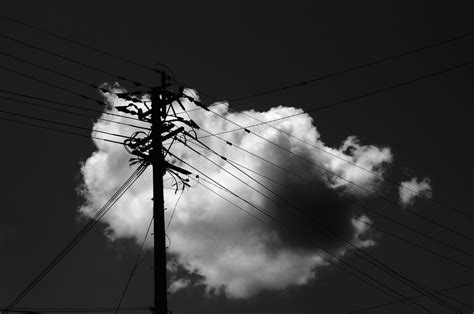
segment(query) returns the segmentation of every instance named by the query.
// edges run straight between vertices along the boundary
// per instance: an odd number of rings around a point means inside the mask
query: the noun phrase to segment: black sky
[[[222,101],[309,79],[473,31],[472,9],[467,2],[450,3],[381,1],[316,3],[312,1],[274,2],[123,2],[37,3],[16,1],[1,5],[3,14],[151,66],[158,62],[168,65],[180,81]],[[334,146],[350,135],[359,135],[363,143],[391,146],[396,162],[390,173],[391,177],[398,180],[414,176],[431,178],[435,199],[474,214],[472,207],[473,179],[471,148],[472,144],[473,67],[470,66],[407,86],[312,114],[324,142]],[[75,190],[80,182],[80,165],[94,150],[92,141],[0,121],[2,135],[2,204],[0,212],[0,306],[7,305],[82,226],[77,213],[81,200]],[[90,233],[20,305],[26,307],[113,307],[117,302],[139,248],[132,241],[107,242],[101,226]],[[172,313],[341,313],[389,301],[387,297],[335,268],[330,267],[308,285],[279,292],[266,292],[245,301],[228,300],[224,297],[206,297],[199,288],[185,289],[169,297]],[[230,104],[231,108],[265,110],[278,105],[292,106],[309,109],[472,60],[474,56],[473,37],[304,87]],[[474,281],[473,273],[385,236],[369,251],[413,279],[437,290]],[[155,84],[157,77],[152,73],[1,19],[1,33],[149,84]],[[0,50],[78,77],[97,85],[115,79],[40,53],[0,38]],[[99,109],[95,104],[0,69],[1,88]],[[134,278],[124,305],[152,305],[152,262],[150,253]],[[450,235],[402,213],[382,202],[370,204],[393,214],[403,222],[471,252],[473,243]],[[429,202],[417,202],[416,210],[472,236],[472,222]],[[91,89],[0,56],[1,64],[96,98],[100,96]],[[31,114],[90,127],[93,121],[43,111],[1,100],[0,109]],[[392,224],[377,220],[384,227],[467,264],[474,265],[474,260],[417,237]],[[474,285],[446,293],[473,307]],[[373,313],[403,313],[411,311],[401,304],[377,309]],[[349,254],[345,259],[355,266],[361,262]],[[437,314],[447,311],[432,304]],[[472,313],[472,309],[458,305],[466,313]],[[407,295],[416,293],[400,287]]]

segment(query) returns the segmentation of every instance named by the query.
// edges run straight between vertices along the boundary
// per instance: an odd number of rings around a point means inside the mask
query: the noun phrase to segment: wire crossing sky
[[[114,109],[134,101],[138,109],[147,106],[149,88],[158,84],[156,69],[169,71],[175,90],[184,81],[188,98],[182,99],[186,115],[201,127],[199,132],[176,138],[167,160],[194,168],[189,188],[178,194],[171,178],[164,177],[167,233],[170,310],[179,313],[284,313],[413,312],[460,313],[472,310],[473,236],[471,207],[472,177],[467,143],[471,143],[473,23],[467,7],[390,3],[333,5],[302,1],[289,6],[254,4],[156,4],[133,16],[129,9],[99,5],[74,8],[58,3],[47,8],[33,3],[27,13],[20,4],[8,3],[1,19],[0,74],[2,78],[0,123],[4,136],[4,204],[0,219],[1,272],[0,303],[5,309],[14,300],[15,311],[73,312],[122,311],[145,314],[152,303],[151,237],[144,237],[150,224],[151,174],[146,171],[69,254],[51,269],[48,263],[101,207],[133,170],[121,142],[135,131],[148,132],[150,126]],[[34,289],[23,290],[43,269],[50,269]],[[191,101],[206,99],[211,111],[196,110]],[[176,103],[176,112],[184,109]],[[124,92],[140,92],[126,96]]]

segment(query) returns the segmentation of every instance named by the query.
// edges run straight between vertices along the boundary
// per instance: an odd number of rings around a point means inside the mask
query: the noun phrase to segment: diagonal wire
[[[407,225],[401,223],[389,217],[368,208],[361,204],[355,203],[355,205],[362,208],[366,210],[382,216],[387,219],[411,231],[421,235],[431,240],[441,244],[452,249],[456,250],[456,251],[469,256],[474,257],[474,255],[464,250],[462,250],[446,242],[437,239],[427,234],[421,232]],[[221,137],[216,135],[215,137],[228,145],[236,148],[262,161],[271,165],[276,168],[300,179],[305,181],[305,178],[297,173],[289,170],[273,162],[266,159],[261,156],[250,151],[244,148]],[[201,128],[201,130],[210,134],[210,132],[205,130]]]
[[[0,89],[0,92],[8,94],[27,98],[46,102],[68,107],[82,110],[92,112],[123,118],[138,121],[142,121],[137,118],[125,115],[112,113],[108,112],[104,112],[100,110],[74,105],[67,103],[38,97],[29,95],[22,93],[14,92],[6,90]],[[101,101],[101,105],[107,106],[108,105],[102,102]]]
[[[301,215],[306,218],[308,218],[324,230],[324,232],[341,240],[356,251],[356,254],[365,261],[379,268],[383,271],[398,279],[413,288],[421,292],[429,292],[427,289],[392,268],[370,254],[366,253],[350,241],[338,233],[330,230],[326,226],[315,219],[306,215],[302,210],[261,183],[233,164],[228,163],[268,191],[289,206],[297,211]],[[279,206],[282,206],[272,198],[269,197],[228,171],[224,168],[191,147],[184,142],[181,142],[186,146],[199,155],[223,170],[230,175],[243,183],[258,193],[267,198]],[[441,305],[451,309],[455,314],[458,310],[436,296],[432,296],[433,300]],[[221,155],[209,148],[214,154],[226,161],[226,157]]]
[[[400,302],[396,301],[391,301],[393,302],[389,302],[382,304],[372,306],[361,309],[351,311],[348,313],[358,313],[375,309],[390,305],[396,304]],[[459,289],[474,285],[474,282],[468,282],[470,283],[466,283],[452,287],[438,290],[434,292],[430,294],[434,293],[445,292]],[[412,299],[416,299],[421,298],[427,296],[427,294],[423,294],[409,298]],[[472,310],[474,308],[471,306],[468,307]]]
[[[406,56],[413,54],[449,43],[470,37],[474,35],[474,32],[469,32],[464,34],[430,44],[394,55],[366,63],[354,66],[338,71],[332,72],[328,74],[316,77],[312,79],[295,83],[288,85],[259,92],[244,96],[237,97],[229,100],[229,102],[236,102],[265,95],[271,94],[279,92],[298,87],[306,86],[313,83],[344,74],[390,61]]]
[[[388,179],[379,174],[342,157],[324,148],[314,144],[308,142],[294,135],[279,128],[262,121],[261,120],[250,115],[245,112],[241,112],[242,114],[251,118],[261,123],[263,123],[282,134],[295,139],[300,142],[316,149],[322,152],[340,160],[352,166],[362,170],[375,176],[386,181],[392,185],[397,187],[399,186],[403,189],[410,192],[414,195],[420,196],[420,192],[418,192],[403,184],[399,185],[398,183],[393,180],[389,178]],[[439,202],[435,200],[428,200],[443,207],[449,210],[456,212],[462,215],[468,219],[474,222],[474,216],[470,214],[455,208],[446,205]]]
[[[474,267],[468,265],[457,261],[449,257],[436,252],[409,240],[401,237],[395,234],[385,230],[377,226],[362,219],[358,218],[353,218],[378,231],[389,235],[401,241],[426,251],[432,254],[445,259],[462,267],[467,269],[474,270]],[[229,163],[236,163],[236,162],[227,157],[221,155],[209,147],[202,144],[197,144],[197,145],[210,151],[214,154],[218,156],[223,159]],[[257,175],[267,178],[266,176],[258,172],[247,168],[243,168],[248,170]],[[277,181],[272,180],[272,182],[280,185],[285,189],[285,185]],[[368,207],[355,203],[355,205],[361,208],[365,209]],[[245,172],[244,175],[249,176]],[[190,140],[189,142],[195,142]],[[240,166],[240,164],[236,164]],[[471,256],[474,257],[474,255]]]
[[[100,130],[92,130],[88,128],[71,124],[67,123],[60,122],[52,120],[26,115],[18,113],[5,110],[0,110],[0,113],[6,114],[19,117],[35,120],[63,126],[89,131],[95,132],[123,138],[129,138],[129,136],[127,136],[111,132],[104,131]]]
[[[172,221],[176,210],[180,200],[184,192],[184,190],[181,190],[181,192],[174,206],[172,213],[168,222],[165,229],[165,233],[168,230]]]
[[[54,37],[80,46],[100,53],[107,56],[138,66],[144,69],[150,70],[155,72],[157,70],[151,67],[134,61],[124,57],[122,57],[86,44],[80,42],[57,34],[47,30],[18,20],[7,16],[0,16],[2,19],[22,25],[40,32],[46,33]]]
[[[59,108],[51,106],[34,103],[21,100],[9,97],[1,96],[0,95],[0,99],[10,100],[11,101],[28,105],[54,111],[67,113],[73,115],[90,118],[115,124],[118,124],[131,127],[147,130],[151,129],[146,127],[118,121],[105,118],[98,117],[88,114],[79,113],[74,111]]]
[[[354,71],[362,68],[371,66],[405,56],[411,54],[417,53],[424,50],[456,41],[472,36],[474,32],[470,32],[427,45],[395,55],[353,67],[340,71],[335,72],[306,81],[301,82],[276,89],[259,93],[252,96],[248,96],[232,99],[229,101],[236,101],[274,92],[283,90],[316,82],[330,77],[339,75]],[[49,33],[49,34],[67,41],[67,38],[66,38],[38,28],[17,20],[3,16],[2,18],[37,30],[38,31]],[[26,60],[16,57],[12,55],[3,53],[3,54],[21,61],[29,63],[35,66],[39,66]],[[462,211],[456,209],[452,209],[459,213],[463,214],[472,220],[474,217]],[[103,53],[107,54],[106,52],[95,49],[92,47],[73,41],[72,42]],[[344,159],[343,160],[357,167],[370,172],[370,171],[351,162]],[[402,187],[413,193],[418,193],[411,189],[402,185]],[[93,87],[93,85],[80,81],[80,82]],[[51,69],[40,67],[46,70],[51,71]],[[78,80],[72,77],[66,75],[71,79]],[[14,39],[7,36],[7,39],[15,40]],[[277,128],[270,126],[271,127],[282,132]],[[373,175],[378,175],[372,172],[371,172]],[[59,74],[65,76],[61,73],[57,73]],[[250,115],[246,114],[247,116],[251,117]],[[286,132],[283,132],[284,133],[290,135]],[[341,157],[335,156],[339,158]]]
[[[81,94],[66,88],[60,86],[35,77],[10,68],[2,65],[0,65],[0,69],[2,69],[9,72],[14,73],[20,76],[28,78],[35,81],[49,86],[63,91],[74,95],[84,99],[92,101],[102,106],[108,106],[105,102],[97,100],[88,96]]]
[[[170,152],[172,156],[182,163],[187,165],[195,171],[206,178],[210,180],[215,184],[219,186],[227,192],[245,203],[249,205],[270,219],[274,223],[281,227],[287,232],[291,232],[291,230],[284,224],[268,213],[268,211],[256,205],[232,191],[225,187],[221,184],[187,162]],[[318,248],[326,253],[342,264],[351,269],[357,272],[362,274],[371,280],[382,286],[386,289],[397,295],[396,299],[402,300],[407,298],[402,294],[396,290],[388,286],[379,280],[368,274],[358,269],[354,266],[348,263],[343,260],[336,254],[326,249],[320,244],[313,240],[307,240]],[[414,305],[420,307],[429,312],[431,312],[423,306],[415,302]],[[380,289],[378,290],[387,294],[386,291]],[[408,306],[412,307],[412,304],[407,303],[407,307]],[[388,294],[389,296],[393,298],[393,295]],[[417,307],[416,309],[418,312],[419,310]]]
[[[147,169],[147,164],[142,163],[137,168],[115,193],[111,197],[95,215],[87,223],[80,231],[53,259],[27,286],[6,308],[7,312],[15,307],[24,297],[28,295],[35,286],[59,263],[87,234],[100,220],[141,175]]]
[[[374,90],[370,92],[324,105],[307,110],[302,111],[298,113],[278,118],[265,121],[262,121],[244,112],[243,114],[260,122],[251,125],[243,126],[229,130],[216,133],[210,133],[206,135],[199,138],[206,138],[212,136],[225,134],[237,131],[244,130],[250,134],[249,128],[264,125],[266,125],[276,130],[281,133],[294,138],[323,152],[325,152],[362,170],[367,171],[375,175],[376,174],[341,157],[331,153],[319,147],[296,137],[289,133],[270,125],[269,123],[275,122],[301,115],[325,109],[357,100],[393,89],[408,85],[418,81],[426,79],[468,66],[472,65],[474,61],[470,61],[453,67],[443,69],[443,70],[435,72],[393,85],[390,85],[384,88]],[[466,212],[431,199],[431,202],[435,203],[447,209],[458,213],[466,217],[470,220],[474,220],[474,216]],[[413,193],[419,194],[419,193],[403,185],[402,188]],[[200,107],[195,110],[201,109]]]
[[[123,290],[119,301],[115,310],[115,314],[116,313],[121,310],[120,309],[122,303],[125,297],[127,291],[131,282],[135,272],[140,262],[142,253],[144,250],[145,245],[151,226],[153,222],[153,217],[152,217],[145,233],[141,246],[139,253],[137,257],[134,265],[132,268],[126,284]]]
[[[419,249],[423,250],[429,253],[444,259],[459,266],[469,270],[474,271],[474,267],[463,263],[453,259],[448,256],[439,253],[424,246],[402,237],[392,232],[383,229],[379,226],[372,223],[366,221],[360,218],[353,218],[360,222],[365,224],[369,227],[374,229],[381,233],[386,234],[402,242],[404,242]]]
[[[100,90],[104,92],[110,93],[118,96],[121,94],[111,90],[95,85],[72,76],[50,68],[27,60],[13,55],[8,53],[2,52],[0,50],[0,55],[3,55],[11,58],[21,62],[43,70],[69,79],[75,82],[86,86],[87,87],[92,88],[96,90]],[[137,99],[133,101],[140,102],[142,102],[141,101]]]
[[[25,307],[20,307],[8,310],[8,312],[25,313],[57,313],[55,312],[64,313],[93,313],[114,312],[116,308],[98,307],[66,307],[68,308],[60,307],[53,308],[51,307],[43,307],[39,308]],[[130,307],[124,307],[119,310],[120,312],[133,311],[139,311],[150,310],[153,308],[149,306],[132,306]],[[6,310],[0,307],[0,311],[4,311]]]
[[[3,38],[14,42],[21,45],[31,48],[56,57],[65,60],[69,62],[74,63],[86,68],[117,78],[121,80],[126,81],[133,83],[136,87],[146,87],[150,88],[150,86],[128,79],[120,75],[103,70],[99,68],[68,57],[62,55],[40,47],[33,45],[21,40],[6,35],[0,34],[0,38]]]
[[[25,125],[42,129],[44,129],[56,132],[75,136],[84,138],[91,139],[99,140],[116,144],[123,145],[123,142],[121,142],[99,137],[77,133],[59,129],[49,127],[31,123],[12,119],[1,117],[0,116],[0,120],[14,123],[22,125]]]
[[[474,242],[474,239],[462,233],[457,231],[452,228],[427,217],[411,209],[405,209],[401,207],[398,203],[390,199],[348,179],[343,176],[336,173],[319,164],[300,155],[284,147],[279,144],[272,141],[254,132],[251,132],[241,125],[226,117],[213,110],[209,110],[210,112],[231,123],[245,130],[249,133],[282,150],[306,162],[315,166],[324,171],[333,175],[347,183],[352,185],[372,195],[376,198],[380,199],[398,208],[403,209],[408,212],[420,219],[427,221],[456,235],[470,241]],[[473,60],[470,64],[474,63]]]

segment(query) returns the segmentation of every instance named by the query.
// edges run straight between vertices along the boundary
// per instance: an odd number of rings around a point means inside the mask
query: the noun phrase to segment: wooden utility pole
[[[140,120],[151,124],[151,133],[140,131],[134,132],[124,143],[125,148],[135,157],[130,160],[131,164],[142,162],[153,166],[153,207],[154,229],[154,312],[160,314],[168,314],[167,301],[166,239],[164,213],[163,176],[168,172],[173,180],[176,190],[189,186],[187,176],[192,173],[167,161],[165,157],[170,154],[171,147],[175,139],[192,135],[189,131],[200,127],[190,119],[184,119],[177,114],[172,104],[174,103],[180,106],[183,111],[186,110],[181,100],[186,99],[208,111],[207,107],[194,98],[184,94],[184,87],[179,87],[176,91],[168,90],[167,74],[162,71],[157,71],[161,76],[160,86],[151,88],[151,109],[144,102],[136,97],[137,93],[119,93],[118,97],[131,102],[127,105],[114,107],[119,111],[135,116]],[[163,142],[170,140],[171,144],[163,148]],[[144,105],[140,107],[134,103],[143,103]]]
[[[162,120],[166,112],[167,101],[166,88],[166,74],[161,73],[161,83],[159,87],[153,87],[151,97],[152,105],[152,149],[151,153],[153,172],[153,207],[154,229],[154,303],[155,313],[164,314],[168,314],[167,301],[167,282],[166,259],[165,229],[164,212],[163,183],[163,177],[166,171],[162,149]]]

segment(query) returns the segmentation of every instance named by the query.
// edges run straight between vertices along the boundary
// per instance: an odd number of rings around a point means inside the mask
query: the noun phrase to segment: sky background
[[[329,4],[300,1],[280,5],[273,2],[259,3],[155,3],[135,2],[127,4],[88,2],[74,4],[61,2],[35,3],[17,1],[4,5],[3,14],[151,66],[158,62],[168,65],[180,81],[219,100],[227,100],[305,80],[470,32],[474,29],[470,7],[462,2],[448,6],[427,2],[400,4],[396,2],[340,2]],[[472,93],[473,73],[472,66],[313,114],[314,122],[327,145],[337,146],[349,135],[357,134],[364,143],[391,147],[395,160],[389,176],[395,180],[405,180],[414,176],[431,178],[434,199],[473,214],[471,199],[473,188],[472,156]],[[0,121],[0,129],[3,135],[2,173],[3,183],[0,217],[0,306],[7,305],[79,230],[84,222],[77,217],[82,200],[75,191],[81,181],[80,166],[95,149],[90,140]],[[133,241],[107,241],[103,224],[94,229],[19,305],[25,307],[115,307],[139,249]],[[341,313],[389,301],[386,296],[334,267],[330,267],[307,285],[276,292],[268,291],[246,300],[230,300],[223,296],[206,297],[202,288],[184,289],[169,297],[169,308],[176,313]],[[393,61],[299,88],[230,104],[233,110],[255,109],[263,111],[279,105],[308,109],[473,60],[474,39],[468,38]],[[370,252],[406,275],[435,289],[443,289],[474,281],[472,272],[382,235]],[[1,33],[151,85],[157,84],[158,78],[153,73],[112,59],[1,19]],[[19,46],[1,37],[0,50],[78,77],[95,85],[115,82],[114,78]],[[0,69],[2,89],[100,109],[96,104]],[[138,269],[123,306],[152,305],[152,261],[150,253]],[[95,98],[101,97],[96,91],[0,55],[0,64],[41,78]],[[469,221],[430,202],[418,201],[416,210],[472,237],[472,225]],[[395,212],[397,219],[472,253],[472,243],[446,233],[400,212]],[[43,111],[1,100],[1,109],[25,113],[90,127],[93,121]],[[418,243],[470,265],[474,260],[417,237],[381,220],[381,225]],[[474,285],[446,293],[474,307]],[[398,313],[410,310],[404,305],[379,308],[376,313]],[[371,205],[391,213],[397,210],[380,201]],[[349,255],[345,260],[354,265],[361,264],[357,258]],[[446,310],[432,305],[439,314]],[[473,310],[459,306],[468,314]]]

